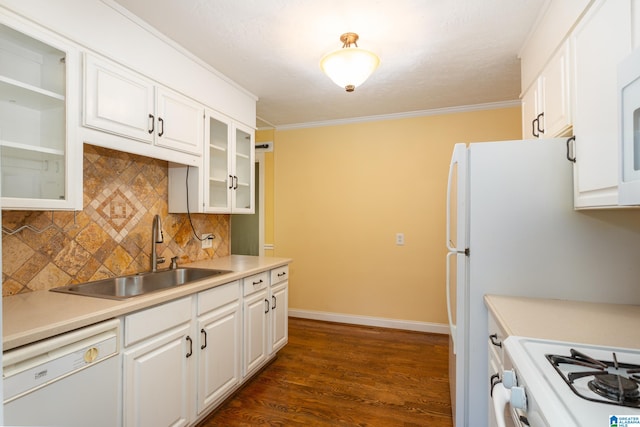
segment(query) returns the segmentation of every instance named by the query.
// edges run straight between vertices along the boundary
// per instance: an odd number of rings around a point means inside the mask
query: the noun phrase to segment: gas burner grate
[[[635,408],[640,408],[640,377],[636,374],[640,373],[640,365],[624,363],[619,363],[615,352],[612,353],[612,361],[597,360],[574,349],[570,349],[570,356],[550,354],[545,355],[557,372],[576,395],[586,400]],[[586,387],[575,387],[578,382],[582,383],[586,381]]]

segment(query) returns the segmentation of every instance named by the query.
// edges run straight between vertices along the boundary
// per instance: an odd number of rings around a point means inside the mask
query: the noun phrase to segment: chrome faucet
[[[158,257],[157,255],[156,244],[163,242],[163,237],[162,226],[161,221],[159,215],[155,215],[153,219],[152,230],[152,244],[151,267],[151,271],[156,273],[157,269],[157,265],[165,262],[164,257]]]

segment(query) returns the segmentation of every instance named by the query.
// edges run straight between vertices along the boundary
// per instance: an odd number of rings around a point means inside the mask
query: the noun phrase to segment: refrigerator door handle
[[[450,258],[458,254],[455,252],[448,252],[446,258],[446,299],[448,320],[453,346],[453,353],[456,354],[456,325],[453,323],[451,305],[451,288],[450,271],[451,263]]]
[[[456,156],[454,151],[449,168],[447,185],[446,204],[446,243],[447,249],[451,252],[457,251],[451,239],[451,192],[453,180],[453,176],[454,166],[457,162]]]
[[[464,253],[466,244],[466,229],[465,231],[466,204],[465,200],[466,186],[467,146],[461,143],[455,145],[450,163],[448,175],[446,201],[446,244],[448,251],[453,252]],[[454,175],[456,179],[455,186],[455,198],[456,218],[451,218],[453,197]],[[456,242],[452,241],[451,228],[456,226]]]

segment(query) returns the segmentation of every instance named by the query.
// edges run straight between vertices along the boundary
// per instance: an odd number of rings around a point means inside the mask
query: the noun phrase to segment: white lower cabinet
[[[124,320],[125,330],[124,334],[125,348],[123,359],[123,426],[185,426],[189,424],[190,418],[189,401],[191,393],[193,362],[193,340],[191,336],[191,296],[127,316]]]
[[[488,389],[492,395],[495,385],[503,381],[504,364],[503,347],[503,343],[507,336],[506,332],[500,327],[494,317],[489,312],[488,327]],[[497,420],[497,415],[494,408],[492,399],[489,397],[488,402],[489,405],[488,410],[489,417],[488,422],[488,427],[496,427],[500,425]],[[501,415],[504,419],[507,427],[513,426],[513,422],[511,418],[510,408],[508,404]]]
[[[241,342],[241,311],[239,280],[198,294],[198,329],[199,333],[197,385],[197,415],[202,414],[214,404],[225,398],[240,382]]]
[[[283,266],[279,268],[271,270],[270,277],[270,298],[271,304],[270,325],[270,336],[271,334],[269,353],[272,354],[276,352],[287,344],[288,338],[288,266]]]
[[[123,356],[123,426],[157,427],[194,425],[228,397],[246,380],[260,369],[288,340],[288,266],[283,266],[215,287],[202,292],[128,315],[124,317]]]
[[[269,331],[269,325],[268,318],[271,307],[269,299],[269,276],[268,272],[264,272],[243,279],[244,311],[244,347],[243,370],[243,377],[246,377],[262,366],[267,359],[268,353]]]

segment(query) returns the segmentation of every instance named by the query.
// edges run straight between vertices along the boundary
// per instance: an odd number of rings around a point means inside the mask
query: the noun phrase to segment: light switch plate
[[[396,233],[396,245],[400,246],[404,245],[405,240],[404,233]]]

